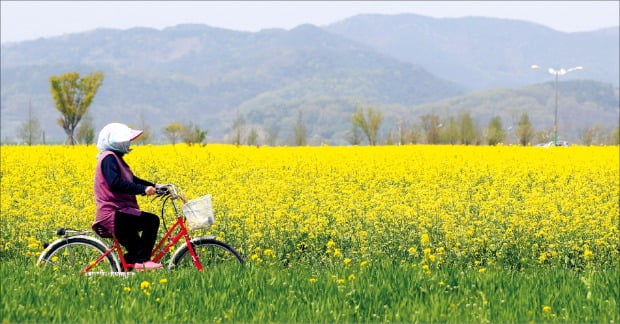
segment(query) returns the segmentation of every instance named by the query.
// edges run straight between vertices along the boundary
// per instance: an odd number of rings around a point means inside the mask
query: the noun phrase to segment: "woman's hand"
[[[145,194],[148,195],[152,195],[156,193],[156,190],[154,186],[147,186],[145,190]]]

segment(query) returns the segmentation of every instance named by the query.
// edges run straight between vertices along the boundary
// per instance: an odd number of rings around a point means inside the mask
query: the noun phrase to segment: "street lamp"
[[[578,70],[582,70],[584,68],[581,66],[578,66],[567,69],[562,68],[558,70],[551,68],[548,69],[548,73],[555,76],[555,113],[553,129],[554,133],[554,146],[558,145],[557,144],[557,132],[558,128],[557,124],[558,116],[558,77],[567,73]],[[531,69],[538,69],[542,67],[535,65],[531,65]]]

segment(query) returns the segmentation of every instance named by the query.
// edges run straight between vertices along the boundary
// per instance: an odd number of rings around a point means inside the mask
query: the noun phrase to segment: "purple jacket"
[[[92,226],[95,231],[97,226],[103,227],[114,234],[114,216],[117,211],[137,216],[141,214],[135,195],[117,192],[112,191],[103,174],[101,167],[102,160],[109,155],[114,156],[119,166],[121,178],[126,181],[132,182],[134,177],[129,167],[121,161],[119,157],[111,151],[103,151],[99,156],[95,173],[94,186],[94,191],[96,203],[96,219]]]

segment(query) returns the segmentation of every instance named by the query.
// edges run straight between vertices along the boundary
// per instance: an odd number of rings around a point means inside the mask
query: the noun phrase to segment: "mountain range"
[[[383,112],[386,118],[383,127],[385,132],[399,120],[413,120],[425,113],[438,112],[444,117],[467,111],[482,124],[494,114],[502,116],[506,125],[516,112],[528,112],[537,127],[549,127],[554,90],[553,76],[530,68],[531,63],[547,67],[567,67],[583,65],[585,69],[562,76],[558,86],[565,127],[564,137],[575,138],[580,131],[594,123],[609,128],[617,127],[618,101],[618,28],[582,33],[564,33],[527,22],[476,17],[441,19],[408,14],[404,15],[360,15],[323,27],[302,25],[290,30],[270,29],[257,32],[242,32],[201,25],[180,25],[163,29],[135,28],[126,30],[98,29],[87,32],[1,45],[1,137],[3,142],[14,142],[20,125],[27,117],[28,106],[32,106],[45,131],[48,141],[62,142],[65,133],[54,123],[59,114],[54,108],[49,87],[49,76],[75,71],[83,75],[102,70],[105,79],[89,110],[97,129],[112,121],[151,126],[156,141],[164,141],[161,129],[172,122],[192,122],[209,131],[209,141],[226,141],[234,120],[243,115],[247,126],[261,130],[261,134],[277,131],[280,145],[287,143],[300,112],[312,143],[327,142],[344,145],[350,126],[349,117],[355,109],[372,106]]]

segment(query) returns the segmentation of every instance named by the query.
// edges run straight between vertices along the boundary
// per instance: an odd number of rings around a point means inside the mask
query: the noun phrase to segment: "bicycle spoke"
[[[95,265],[95,260],[103,254],[100,250],[90,245],[79,242],[72,242],[63,245],[53,250],[42,260],[40,266],[47,267],[59,271],[69,273],[79,273],[88,266],[92,264],[93,265],[89,272],[109,272],[114,271],[114,268],[106,257]]]
[[[194,246],[194,250],[198,258],[204,269],[207,269],[217,267],[237,267],[242,263],[233,252],[232,249],[220,243],[206,242],[197,242]],[[176,269],[192,268],[196,269],[189,251],[185,249],[185,253],[176,260]]]

